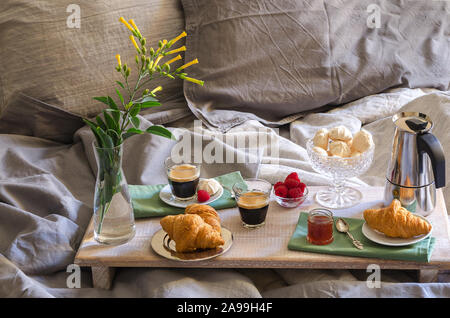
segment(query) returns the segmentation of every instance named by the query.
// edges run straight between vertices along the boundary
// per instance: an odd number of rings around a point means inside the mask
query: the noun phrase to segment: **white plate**
[[[219,190],[212,196],[211,196],[209,200],[205,202],[198,202],[197,198],[197,194],[193,199],[184,201],[176,199],[173,195],[169,184],[168,184],[160,191],[159,195],[162,201],[172,206],[181,208],[185,208],[189,205],[194,203],[209,204],[213,202],[221,197],[223,193],[223,188],[221,185]]]
[[[175,242],[171,240],[166,232],[162,229],[161,229],[153,235],[151,242],[152,249],[158,254],[168,259],[179,261],[198,261],[207,260],[218,256],[223,254],[229,250],[233,242],[233,236],[231,232],[227,229],[222,227],[222,232],[221,233],[225,243],[223,246],[218,247],[214,249],[208,249],[191,252],[181,253],[176,251],[176,246]]]
[[[413,244],[423,240],[430,236],[432,232],[432,227],[428,234],[413,237],[408,239],[402,238],[395,238],[389,237],[382,233],[369,227],[365,221],[362,227],[362,232],[365,237],[372,241],[382,245],[391,246],[405,246]],[[431,225],[431,224],[426,218],[419,215],[416,215],[424,220]]]

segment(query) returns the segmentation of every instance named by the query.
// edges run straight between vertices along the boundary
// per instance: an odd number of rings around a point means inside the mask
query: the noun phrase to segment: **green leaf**
[[[108,102],[108,97],[103,96],[101,97],[93,97],[93,99],[101,102],[107,105],[109,105]]]
[[[147,108],[152,107],[159,106],[162,104],[156,101],[147,101],[145,102],[137,103],[139,104],[141,108]]]
[[[115,130],[109,129],[108,128],[107,133],[108,135],[112,137],[114,144],[114,145],[118,146],[117,145],[121,144],[121,138],[118,133]]]
[[[127,134],[128,133],[143,134],[145,132],[141,130],[136,128],[131,128],[127,130]]]
[[[123,88],[125,88],[123,84],[124,83],[119,82],[121,81],[116,81],[117,84]]]
[[[117,123],[116,122],[111,115],[110,116],[106,110],[103,111],[104,116],[107,126],[107,128],[114,130],[119,130],[119,124]]]
[[[87,119],[83,119],[84,122],[89,126],[95,137],[98,145],[99,144],[101,143],[100,135],[99,137],[97,130],[97,124]]]
[[[131,117],[131,120],[132,124],[136,127],[134,128],[139,128],[140,126],[140,121],[138,117]]]
[[[157,99],[151,96],[146,96],[136,102],[136,104],[140,104],[141,108],[145,108],[157,106],[160,106],[161,104]]]
[[[101,147],[108,148],[113,148],[114,146],[114,144],[111,137],[104,132],[100,127],[97,127],[97,131],[101,139],[102,143]]]
[[[116,89],[116,92],[119,97],[119,98],[121,101],[122,105],[124,105],[124,101],[123,97],[118,89]]]
[[[100,147],[106,147],[105,145],[106,143],[104,137],[105,133],[103,131],[100,127],[96,127],[96,133],[99,138],[99,141],[97,146]]]
[[[125,134],[123,134],[123,138],[124,140],[134,135],[138,134],[142,134],[145,132],[141,130],[136,128],[130,128],[130,130],[129,128]]]
[[[156,135],[157,135],[170,139],[175,139],[174,135],[168,130],[165,128],[161,126],[157,126],[155,125],[146,129],[146,132]]]
[[[101,97],[93,97],[93,99],[101,102],[109,106],[110,108],[118,110],[119,109],[115,102],[114,101],[110,96],[103,96]]]
[[[114,109],[119,110],[119,108],[111,97],[108,96],[108,104],[110,107],[110,108]]]
[[[117,124],[118,125],[120,124],[120,120],[121,112],[118,110],[111,109],[107,109],[111,114],[113,118]]]
[[[137,103],[133,105],[130,111],[130,115],[131,117],[135,117],[139,112],[141,109],[141,104]]]
[[[159,101],[155,98],[151,96],[147,96],[143,98],[140,102],[154,101],[157,102]]]
[[[96,118],[97,126],[104,130],[108,129],[107,128],[107,125],[105,123],[101,118],[100,116],[96,116]]]

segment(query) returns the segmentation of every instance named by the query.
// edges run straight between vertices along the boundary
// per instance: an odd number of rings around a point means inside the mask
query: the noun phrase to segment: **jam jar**
[[[307,241],[312,244],[319,245],[325,245],[330,244],[333,240],[333,216],[332,212],[326,209],[318,208],[310,211],[308,215],[308,228]]]

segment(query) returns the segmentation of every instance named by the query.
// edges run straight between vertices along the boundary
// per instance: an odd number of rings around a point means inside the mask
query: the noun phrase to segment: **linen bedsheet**
[[[0,297],[388,297],[450,297],[450,279],[445,275],[440,276],[440,283],[418,284],[411,273],[399,271],[382,271],[382,287],[378,289],[367,289],[365,271],[334,270],[302,270],[188,269],[140,268],[118,269],[112,290],[107,291],[93,288],[88,269],[82,271],[81,288],[67,288],[66,281],[68,277],[67,266],[71,264],[91,216],[96,168],[92,150],[93,134],[85,127],[78,128],[73,136],[73,142],[63,138],[44,139],[37,129],[21,135],[19,116],[7,111],[5,117],[0,120],[0,175]],[[263,136],[279,145],[277,156],[270,152],[265,152],[259,169],[242,164],[234,165],[210,165],[206,172],[210,176],[238,169],[248,176],[255,173],[273,183],[295,169],[308,185],[327,185],[329,180],[315,172],[310,166],[305,148],[306,140],[312,137],[316,129],[323,126],[343,124],[356,131],[363,127],[373,134],[376,145],[376,152],[373,164],[365,175],[350,182],[355,185],[383,185],[393,130],[390,116],[399,111],[420,111],[428,114],[436,122],[433,132],[439,139],[448,154],[450,149],[450,137],[448,126],[450,119],[450,93],[427,89],[394,89],[383,93],[366,97],[324,113],[310,113],[278,131],[265,127],[257,121],[251,121],[230,130],[227,134],[243,134]],[[166,182],[162,159],[168,156],[175,142],[152,135],[140,135],[129,138],[125,144],[124,171],[129,184],[157,184]],[[193,127],[193,117],[187,117],[166,127]],[[450,211],[450,188],[446,187],[444,193]],[[202,133],[210,135],[214,132],[201,129]],[[149,121],[142,117],[143,125],[150,125]],[[449,178],[449,165],[447,165],[447,181]],[[220,143],[220,137],[213,140]],[[74,128],[79,124],[72,122]]]

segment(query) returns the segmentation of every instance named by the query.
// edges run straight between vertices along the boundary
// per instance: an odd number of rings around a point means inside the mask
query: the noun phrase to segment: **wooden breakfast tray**
[[[166,259],[160,256],[153,251],[150,244],[152,236],[161,228],[159,222],[160,218],[149,218],[136,220],[136,235],[130,242],[117,246],[106,246],[98,244],[93,237],[92,219],[75,258],[75,264],[91,267],[94,287],[110,288],[114,274],[114,267],[162,267],[229,268],[305,268],[324,269],[328,268],[351,269],[365,269],[370,264],[376,264],[385,269],[412,269],[419,270],[420,276],[420,281],[428,281],[437,275],[437,271],[450,269],[450,237],[448,217],[442,191],[438,190],[436,208],[427,218],[433,225],[433,236],[437,239],[430,263],[363,258],[293,251],[287,249],[288,242],[295,229],[300,211],[308,211],[318,206],[313,199],[315,194],[322,187],[309,187],[309,197],[299,208],[287,209],[280,207],[275,201],[271,200],[265,226],[258,229],[250,230],[242,227],[237,207],[218,211],[222,222],[222,226],[232,231],[234,238],[234,244],[228,252],[216,258],[204,261],[194,262],[182,262]],[[335,216],[362,218],[362,212],[367,208],[377,205],[381,206],[384,187],[368,187],[360,189],[363,194],[363,201],[358,205],[346,210],[332,210]]]

